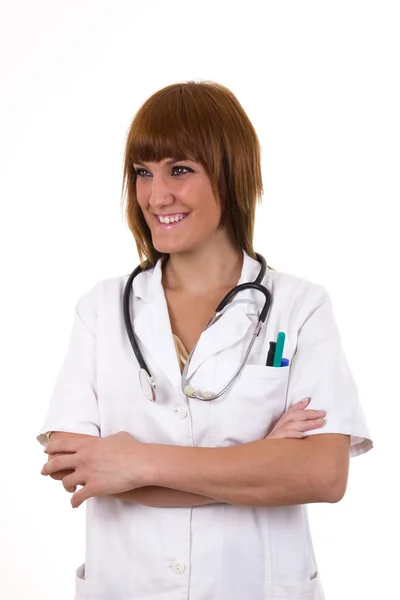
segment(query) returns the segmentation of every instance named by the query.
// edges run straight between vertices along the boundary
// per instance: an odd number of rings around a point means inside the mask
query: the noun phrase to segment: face
[[[138,202],[143,212],[144,217],[151,231],[153,244],[159,252],[172,254],[196,249],[220,234],[219,226],[221,211],[214,196],[209,178],[201,164],[190,160],[183,160],[165,159],[159,162],[134,163],[134,168],[136,175],[136,191]]]

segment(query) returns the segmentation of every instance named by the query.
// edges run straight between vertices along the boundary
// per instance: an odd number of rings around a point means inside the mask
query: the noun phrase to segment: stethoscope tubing
[[[227,391],[239,376],[244,367],[252,347],[269,312],[272,302],[272,296],[270,291],[264,286],[261,283],[265,275],[267,266],[265,259],[262,255],[255,253],[258,261],[261,267],[256,279],[252,282],[244,283],[237,286],[229,291],[217,307],[214,315],[207,325],[206,329],[211,326],[224,310],[231,300],[235,296],[240,292],[249,289],[254,289],[264,294],[265,300],[263,308],[258,318],[258,322],[250,343],[238,370],[233,378],[221,392],[217,394],[212,394],[207,397],[200,396],[194,392],[190,394],[190,397],[194,397],[200,400],[207,401],[217,398]],[[155,403],[156,396],[155,392],[156,388],[154,378],[152,377],[138,345],[133,330],[132,322],[130,314],[130,298],[135,277],[143,271],[142,267],[139,264],[130,275],[125,286],[123,297],[123,315],[126,331],[134,353],[140,367],[139,376],[142,388],[147,398]],[[189,355],[182,376],[182,391],[187,395],[185,391],[188,386],[184,384],[191,358],[197,345],[197,343]]]

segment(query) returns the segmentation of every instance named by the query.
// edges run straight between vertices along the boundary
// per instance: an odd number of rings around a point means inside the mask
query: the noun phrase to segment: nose
[[[149,204],[153,209],[157,209],[163,206],[167,206],[174,202],[174,197],[162,173],[158,174],[154,174],[152,181],[151,192]]]

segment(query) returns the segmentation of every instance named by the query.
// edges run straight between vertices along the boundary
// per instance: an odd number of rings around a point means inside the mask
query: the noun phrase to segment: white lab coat
[[[79,299],[68,351],[57,380],[47,417],[37,438],[46,446],[46,432],[52,430],[106,436],[126,430],[140,441],[173,445],[213,447],[228,446],[263,439],[283,413],[294,403],[311,395],[310,409],[327,409],[326,426],[305,434],[341,433],[351,435],[351,457],[367,452],[373,444],[357,394],[357,389],[343,353],[328,293],[323,287],[292,275],[268,270],[263,282],[273,294],[272,308],[239,379],[222,397],[208,403],[187,397],[181,391],[181,377],[161,281],[161,266],[159,261],[153,269],[140,274],[134,281],[131,301],[134,329],[140,348],[156,382],[157,401],[153,405],[142,393],[138,377],[138,366],[124,327],[121,301],[128,275],[101,281]],[[247,507],[224,504],[177,508],[160,508],[128,503],[109,497],[96,497],[87,501],[87,541],[85,562],[76,572],[76,600],[276,600],[323,600],[324,596],[310,532],[306,505],[267,507]],[[190,370],[195,387],[220,391],[233,373],[247,347],[255,321],[253,304],[234,307],[201,336]],[[265,367],[269,341],[275,340],[279,331],[287,333],[283,356],[290,360],[290,367]],[[259,263],[245,253],[240,283],[254,280],[259,270]],[[240,293],[236,298],[250,298],[263,305],[264,295],[254,290]]]

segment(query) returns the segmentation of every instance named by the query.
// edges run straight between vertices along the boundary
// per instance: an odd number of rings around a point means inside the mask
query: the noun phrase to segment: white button
[[[171,569],[174,573],[179,574],[183,573],[184,572],[186,567],[184,563],[181,561],[176,560],[172,563],[171,568]]]
[[[188,412],[187,407],[183,406],[178,407],[180,408],[175,409],[175,410],[182,419],[186,418],[188,414]]]

